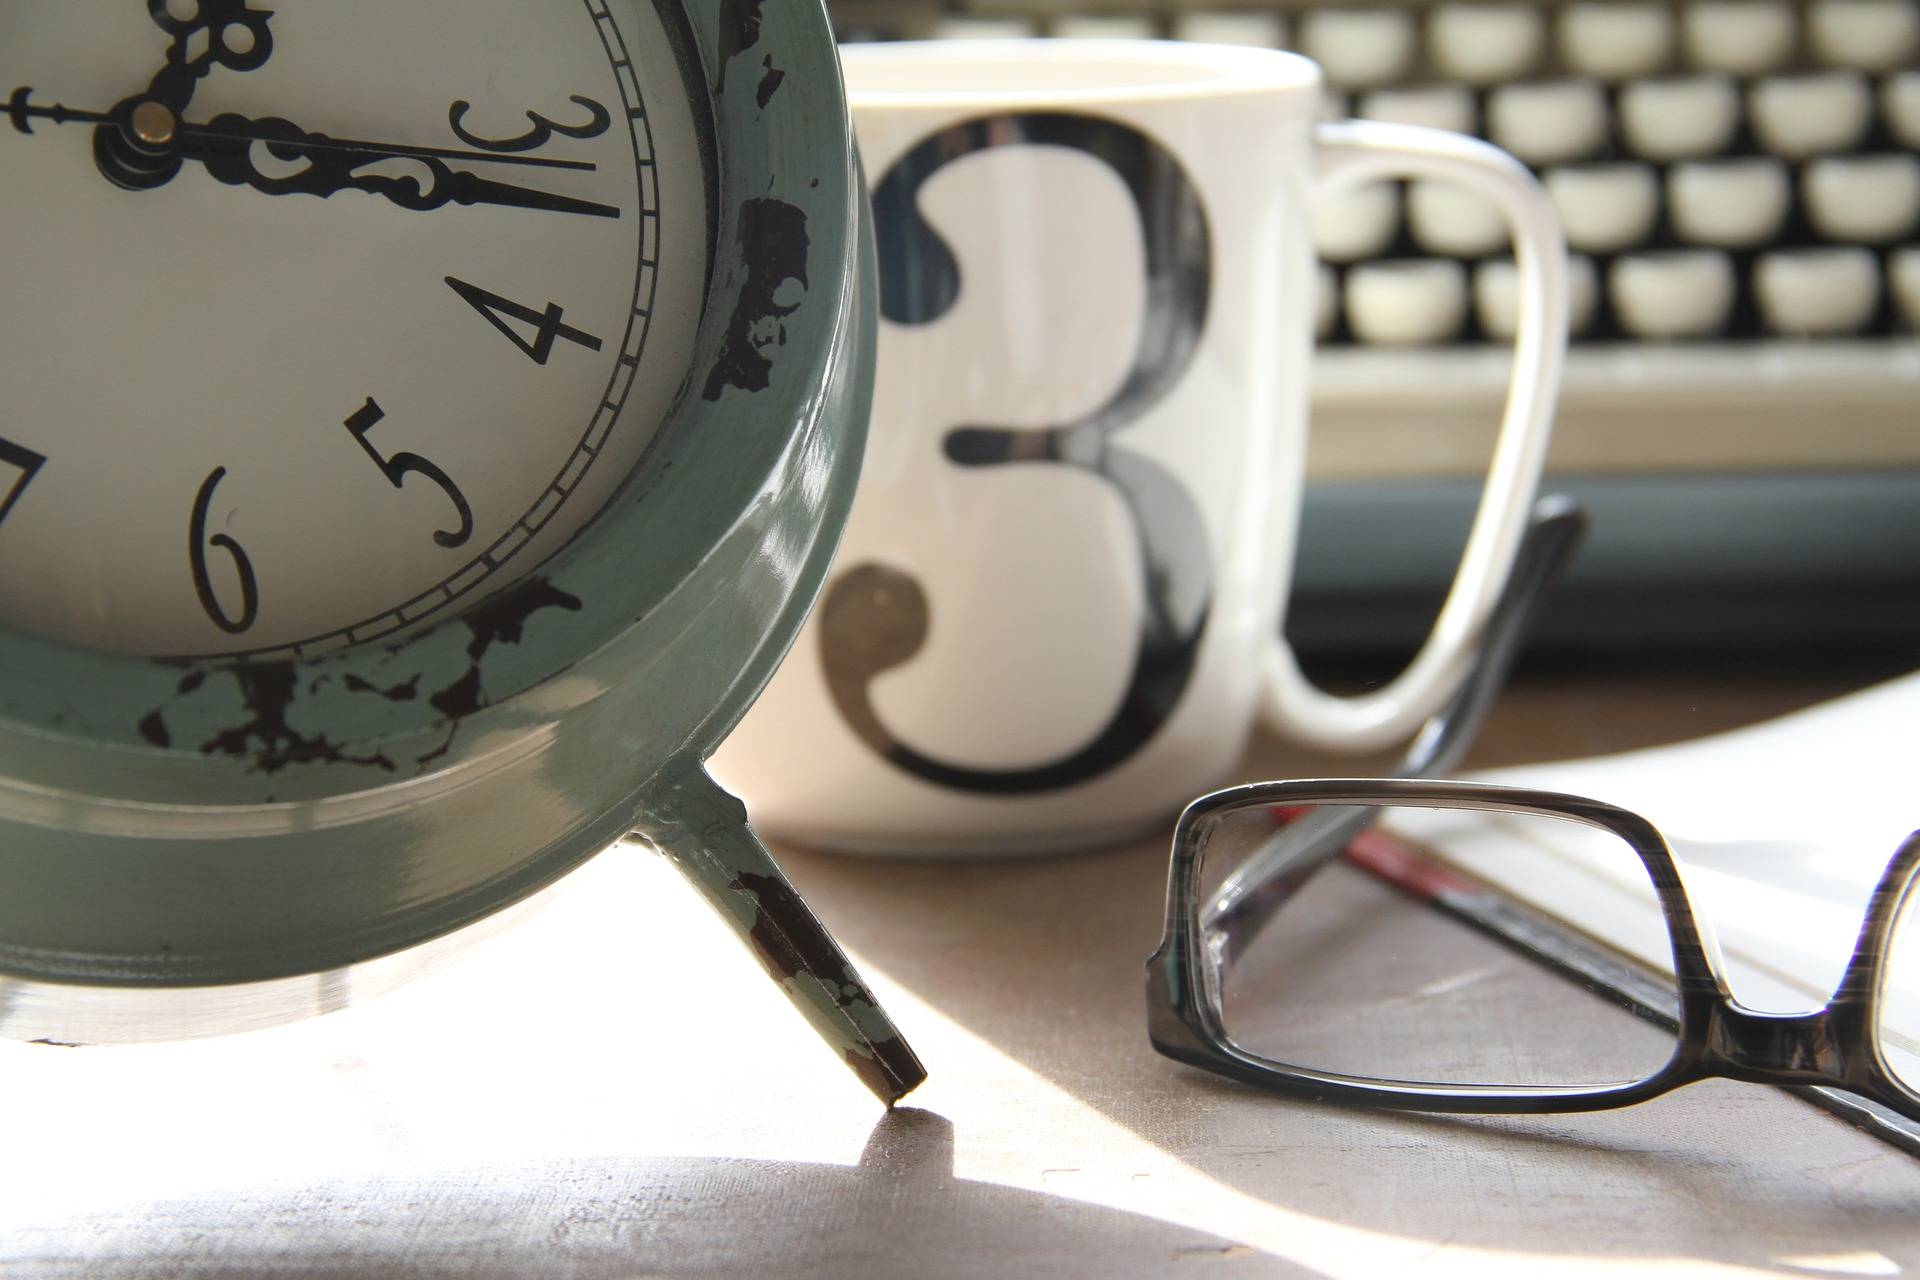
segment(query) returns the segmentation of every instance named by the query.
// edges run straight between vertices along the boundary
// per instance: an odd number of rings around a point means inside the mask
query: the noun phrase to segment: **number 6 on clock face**
[[[163,5],[13,0],[0,27],[0,274],[14,300],[0,324],[0,572],[0,623],[91,646],[169,656],[299,656],[400,633],[464,608],[536,567],[592,519],[636,465],[688,373],[709,247],[703,168],[685,85],[654,7],[579,0],[264,5],[239,0]],[[484,31],[486,60],[446,50]]]

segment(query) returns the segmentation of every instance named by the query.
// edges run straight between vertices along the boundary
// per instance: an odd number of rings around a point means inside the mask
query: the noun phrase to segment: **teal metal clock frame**
[[[529,576],[450,619],[404,638],[285,662],[183,662],[119,656],[0,631],[0,1035],[69,1041],[169,1038],[262,1025],[316,1011],[389,983],[635,829],[676,860],[867,1083],[890,1102],[921,1079],[920,1065],[701,765],[771,677],[818,591],[853,495],[871,402],[876,309],[871,235],[834,44],[819,1],[655,0],[682,42],[683,72],[710,142],[711,268],[692,372],[665,426],[621,491],[569,546]]]

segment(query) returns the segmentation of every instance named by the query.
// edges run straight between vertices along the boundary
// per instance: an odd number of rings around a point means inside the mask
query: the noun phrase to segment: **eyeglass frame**
[[[1810,1013],[1777,1014],[1748,1009],[1732,995],[1710,923],[1696,914],[1679,876],[1671,845],[1649,820],[1614,805],[1564,793],[1434,779],[1458,766],[1503,683],[1536,614],[1584,538],[1587,517],[1571,499],[1550,495],[1537,503],[1504,592],[1484,625],[1480,650],[1454,698],[1423,727],[1392,778],[1282,781],[1231,788],[1199,798],[1183,812],[1173,836],[1164,937],[1147,963],[1148,1030],[1154,1049],[1171,1058],[1283,1094],[1396,1109],[1488,1114],[1593,1111],[1634,1105],[1704,1079],[1726,1078],[1812,1090],[1807,1096],[1845,1112],[1831,1088],[1843,1090],[1920,1121],[1920,1093],[1904,1084],[1885,1062],[1875,1030],[1893,929],[1920,879],[1920,830],[1907,836],[1876,886],[1846,972],[1824,1008]],[[1297,887],[1339,855],[1381,804],[1408,804],[1523,813],[1582,822],[1618,836],[1638,854],[1657,891],[1675,964],[1675,1052],[1663,1069],[1639,1081],[1599,1086],[1466,1086],[1378,1080],[1281,1065],[1239,1049],[1226,1034],[1217,984],[1198,980],[1216,972],[1202,953],[1199,890],[1202,838],[1216,814],[1233,809],[1309,804],[1351,806],[1330,820],[1237,867],[1209,902],[1207,926],[1228,939],[1236,927],[1263,928]],[[1920,1153],[1914,1132],[1850,1114],[1854,1123],[1871,1123],[1883,1138]],[[1604,996],[1666,1020],[1670,1011],[1653,1009],[1609,989]]]
[[[1216,792],[1189,805],[1175,828],[1166,931],[1148,966],[1149,1038],[1168,1057],[1289,1095],[1396,1109],[1495,1114],[1593,1111],[1634,1105],[1704,1079],[1725,1078],[1775,1085],[1838,1087],[1920,1120],[1920,1093],[1902,1083],[1884,1059],[1876,1030],[1893,929],[1920,883],[1920,830],[1907,837],[1876,887],[1846,972],[1825,1007],[1812,1013],[1780,1014],[1747,1009],[1732,995],[1711,925],[1694,911],[1667,840],[1647,818],[1603,802],[1563,793],[1474,783],[1408,779],[1336,779],[1263,783]],[[1458,1085],[1368,1079],[1272,1062],[1236,1047],[1224,1029],[1220,998],[1199,928],[1199,877],[1205,837],[1218,815],[1238,809],[1333,805],[1406,805],[1518,813],[1578,821],[1619,837],[1642,859],[1663,911],[1675,966],[1678,1026],[1674,1053],[1665,1066],[1645,1079],[1614,1085],[1526,1086]]]

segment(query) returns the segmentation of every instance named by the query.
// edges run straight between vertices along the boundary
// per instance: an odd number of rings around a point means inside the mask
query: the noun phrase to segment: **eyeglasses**
[[[1786,1085],[1830,1098],[1866,1099],[1894,1114],[1852,1104],[1851,1118],[1918,1152],[1920,1096],[1920,831],[1903,840],[1874,892],[1846,972],[1824,1010],[1794,1016],[1756,1012],[1732,997],[1717,946],[1688,898],[1670,844],[1646,818],[1597,801],[1551,792],[1429,779],[1456,766],[1504,678],[1533,611],[1579,541],[1583,521],[1571,504],[1550,499],[1538,507],[1507,592],[1489,623],[1475,668],[1451,705],[1432,719],[1393,779],[1274,782],[1216,792],[1191,804],[1175,829],[1164,938],[1148,964],[1149,1033],[1166,1056],[1286,1095],[1425,1111],[1500,1113],[1589,1111],[1635,1104],[1712,1076]],[[1605,947],[1501,889],[1546,875],[1559,877],[1553,896],[1607,922]]]

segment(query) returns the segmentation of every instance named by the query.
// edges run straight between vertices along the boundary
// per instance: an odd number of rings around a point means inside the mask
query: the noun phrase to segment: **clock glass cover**
[[[0,275],[8,293],[0,344],[0,624],[64,642],[151,656],[307,657],[440,621],[524,576],[582,529],[635,467],[686,378],[707,278],[710,207],[696,122],[674,47],[653,4],[623,0],[116,0],[10,0],[0,18]]]

